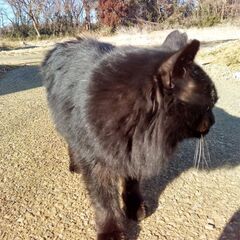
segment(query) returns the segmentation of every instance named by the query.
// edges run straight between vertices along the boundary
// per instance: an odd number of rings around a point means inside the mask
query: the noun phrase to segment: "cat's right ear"
[[[198,40],[194,40],[181,49],[173,54],[162,63],[158,70],[158,74],[159,74],[162,81],[163,86],[168,89],[170,89],[174,88],[173,76],[176,75],[183,75],[185,71],[186,66],[192,63],[198,51],[200,46],[200,42]]]

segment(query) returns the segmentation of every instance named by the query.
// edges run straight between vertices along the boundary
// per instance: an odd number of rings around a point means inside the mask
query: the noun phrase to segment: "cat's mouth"
[[[209,132],[211,127],[205,129],[201,129],[201,130],[198,128],[192,128],[188,127],[191,137],[200,139],[202,137],[206,136]]]
[[[200,138],[205,136],[209,133],[210,129],[211,128],[206,129],[203,131],[196,131],[196,137],[199,138]]]

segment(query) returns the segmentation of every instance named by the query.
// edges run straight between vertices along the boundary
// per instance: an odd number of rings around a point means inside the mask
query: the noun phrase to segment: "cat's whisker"
[[[198,139],[196,145],[195,153],[194,160],[194,167],[197,168],[197,164],[199,156],[200,148],[200,139]]]
[[[205,146],[207,143],[206,144],[206,140],[202,135],[203,147],[203,159],[206,165],[207,170],[209,168],[207,160],[205,154]]]
[[[198,156],[199,146],[199,142],[200,141],[196,140],[196,145],[194,155],[193,161],[194,163],[194,168],[196,168],[197,156]]]
[[[201,135],[201,144],[202,148],[201,149],[201,162],[202,170],[204,167],[204,159],[203,161],[204,155],[204,142],[203,135]]]
[[[196,155],[195,168],[197,168],[198,159],[199,157],[200,146],[200,142],[198,139],[197,151]]]
[[[203,163],[202,159],[203,151],[203,144],[202,137],[200,141],[201,145],[201,149],[199,150],[201,150],[199,160],[199,169],[201,164],[202,167],[202,161]]]
[[[200,138],[199,141],[199,151],[197,163],[197,170],[198,170],[200,165],[202,152],[202,142]]]
[[[208,164],[211,159],[209,150],[208,143],[204,136],[202,134],[201,137],[196,141],[196,145],[194,155],[193,161],[194,163],[194,168],[197,168],[197,171],[201,165],[204,170],[205,166],[206,166],[207,169],[209,169],[209,164]]]
[[[194,152],[193,161],[193,165],[195,168],[196,158],[198,146],[198,142],[196,139],[196,144]]]
[[[211,158],[208,144],[208,141],[205,139],[206,150],[207,154],[208,162],[211,162]]]

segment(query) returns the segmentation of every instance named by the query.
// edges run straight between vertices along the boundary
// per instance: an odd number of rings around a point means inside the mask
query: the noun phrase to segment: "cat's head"
[[[159,85],[159,93],[156,93],[155,101],[158,101],[165,111],[165,117],[167,120],[168,128],[178,129],[176,133],[179,139],[195,137],[199,137],[208,133],[209,130],[215,121],[212,110],[218,98],[215,86],[210,78],[194,61],[194,59],[199,49],[200,44],[198,40],[194,40],[184,46],[181,46],[179,50],[172,53],[162,62],[157,71],[155,78],[156,83]],[[160,97],[156,96],[160,93]]]

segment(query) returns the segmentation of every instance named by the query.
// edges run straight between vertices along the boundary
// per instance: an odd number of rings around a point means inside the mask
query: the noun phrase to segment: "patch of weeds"
[[[240,41],[238,40],[239,41],[234,41],[229,43],[225,43],[214,49],[210,52],[204,52],[201,54],[200,52],[200,58],[205,60],[210,59],[210,62],[224,65],[234,70],[239,70],[240,68]]]

